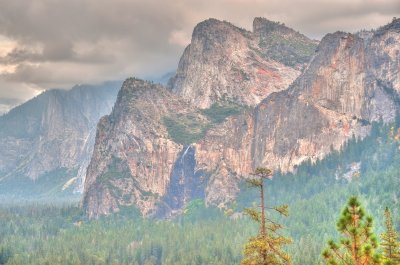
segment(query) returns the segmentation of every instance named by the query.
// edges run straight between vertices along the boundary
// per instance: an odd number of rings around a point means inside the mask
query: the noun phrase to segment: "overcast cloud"
[[[28,99],[46,89],[53,88],[68,88],[79,83],[96,83],[107,80],[123,79],[130,76],[147,77],[157,77],[175,69],[185,46],[189,43],[192,29],[198,22],[211,17],[229,21],[241,27],[251,30],[253,17],[261,16],[276,21],[280,21],[312,38],[320,39],[327,33],[339,30],[352,32],[362,29],[372,29],[390,22],[393,16],[400,16],[400,0],[293,0],[178,0],[174,1],[158,0],[67,0],[0,0],[0,113],[19,103]]]

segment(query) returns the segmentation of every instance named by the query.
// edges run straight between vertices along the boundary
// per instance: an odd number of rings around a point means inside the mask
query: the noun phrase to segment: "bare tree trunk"
[[[261,178],[260,194],[261,200],[261,231],[260,231],[262,236],[264,237],[266,236],[265,225],[265,213],[264,196],[264,188],[263,179]]]

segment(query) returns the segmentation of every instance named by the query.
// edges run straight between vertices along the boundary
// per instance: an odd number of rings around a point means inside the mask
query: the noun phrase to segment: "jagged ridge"
[[[389,122],[394,120],[399,109],[399,63],[400,35],[398,30],[387,26],[388,30],[384,34],[377,32],[367,41],[355,35],[341,32],[326,35],[318,47],[318,52],[305,71],[288,90],[272,94],[260,103],[253,112],[228,122],[218,129],[209,131],[205,139],[196,145],[199,168],[215,173],[210,181],[219,185],[208,185],[207,201],[223,205],[233,198],[238,189],[236,174],[245,175],[258,166],[264,166],[285,171],[291,170],[302,162],[309,159],[313,161],[323,158],[333,149],[338,150],[352,136],[363,137],[369,133],[371,122],[381,120]],[[229,184],[231,188],[226,190],[226,196],[218,196],[218,191]],[[216,142],[223,148],[215,148]]]
[[[210,19],[200,23],[194,29],[191,43],[185,50],[181,58],[176,74],[170,81],[168,86],[170,90],[198,108],[209,108],[213,103],[223,101],[233,102],[242,105],[254,106],[271,93],[285,89],[301,73],[297,70],[312,57],[316,44],[305,36],[283,26],[276,27],[272,30],[267,27],[271,22],[257,18],[253,21],[256,26],[253,33],[239,28],[227,22]],[[280,58],[272,56],[278,50],[283,54]],[[304,51],[299,50],[300,45]],[[302,53],[300,57],[296,52]]]
[[[273,46],[264,46],[266,53],[256,55],[263,50],[258,45],[253,33],[263,36],[277,31],[286,40],[292,36],[295,42],[308,42],[305,37],[279,24],[256,18],[254,33],[239,29],[226,22],[208,20],[199,24],[194,31],[192,41],[182,56],[177,73],[169,85],[170,92],[160,87],[150,90],[158,93],[140,94],[132,100],[128,97],[124,104],[117,103],[112,114],[99,123],[95,154],[92,159],[83,204],[90,218],[116,211],[120,205],[136,205],[146,214],[155,213],[159,202],[168,204],[163,209],[178,211],[174,206],[181,207],[194,196],[205,196],[207,203],[224,206],[235,198],[241,178],[260,165],[288,171],[306,159],[316,160],[323,157],[333,149],[339,149],[347,139],[353,135],[363,137],[369,132],[371,122],[382,119],[386,122],[393,120],[399,107],[397,102],[399,91],[399,34],[397,27],[389,26],[364,39],[360,36],[341,32],[327,35],[320,43],[314,56],[301,75],[286,91],[282,79],[289,85],[299,72],[283,64],[289,58],[296,58],[301,66],[304,51],[296,49],[296,45],[277,45],[289,49],[280,55],[282,62],[274,61],[268,53],[274,50]],[[207,127],[204,138],[192,144],[190,149],[172,141],[163,120],[164,115],[177,115],[177,120],[190,113],[196,113],[196,120],[201,122],[205,119],[195,107],[202,109],[227,102],[247,106],[241,115],[227,118],[222,125]],[[109,171],[111,157],[115,156],[122,161],[120,168],[129,167],[129,179],[136,187],[119,195],[111,194],[110,189],[94,184],[98,178]],[[177,159],[184,150],[191,150],[188,164],[180,165]],[[138,164],[141,159],[147,162],[152,170],[147,171]],[[235,67],[244,73],[240,78],[235,78]],[[156,114],[137,115],[150,108]],[[124,202],[124,194],[133,194],[134,198]],[[122,87],[119,98],[130,92]],[[136,86],[149,87],[146,83],[135,81]],[[127,105],[135,106],[133,111],[124,111]],[[180,168],[181,172],[172,176],[173,168]],[[188,192],[173,192],[178,186]],[[275,90],[265,89],[267,84],[275,86]],[[132,184],[121,183],[120,187],[128,187]],[[118,179],[112,177],[111,182],[118,183]],[[147,124],[151,124],[151,130],[146,130]],[[173,154],[165,156],[167,149]],[[155,106],[162,106],[159,111]]]

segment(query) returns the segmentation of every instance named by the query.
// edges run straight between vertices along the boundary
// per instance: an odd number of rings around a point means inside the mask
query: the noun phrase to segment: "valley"
[[[318,42],[281,23],[256,16],[250,31],[225,21],[210,18],[197,24],[174,72],[167,83],[164,77],[150,81],[131,76],[122,81],[110,81],[94,85],[78,85],[68,90],[55,89],[46,91],[0,116],[0,264],[131,264],[150,265],[173,264],[240,264],[248,253],[242,252],[249,238],[264,236],[257,224],[261,218],[257,211],[246,215],[246,209],[259,206],[259,194],[249,187],[248,181],[254,180],[254,172],[261,168],[270,168],[274,174],[262,180],[270,231],[282,228],[282,234],[292,242],[283,248],[295,265],[327,263],[321,254],[331,239],[339,239],[336,223],[349,197],[356,196],[374,220],[372,226],[379,243],[387,225],[385,221],[385,208],[391,209],[394,230],[400,231],[400,20],[396,17],[389,23],[374,30],[349,33],[339,31],[327,34]],[[272,212],[275,205],[287,205],[290,213],[284,218]],[[387,259],[382,248],[376,245],[376,253]]]

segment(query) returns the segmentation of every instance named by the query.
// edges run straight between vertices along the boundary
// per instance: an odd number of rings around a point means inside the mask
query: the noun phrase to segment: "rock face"
[[[195,198],[204,198],[209,174],[199,169],[196,160],[196,149],[188,145],[201,138],[210,127],[215,127],[218,117],[210,117],[200,110],[206,108],[210,112],[215,109],[208,109],[214,103],[253,106],[272,92],[284,89],[301,73],[293,67],[285,65],[268,57],[258,46],[259,39],[252,33],[238,28],[227,22],[210,19],[199,24],[194,31],[191,45],[187,47],[182,57],[176,75],[169,81],[169,89],[136,79],[127,79],[122,87],[112,113],[99,122],[94,153],[88,169],[84,195],[82,203],[89,217],[94,217],[116,211],[123,205],[136,205],[144,215],[170,216],[180,211],[187,202]],[[303,36],[311,48],[310,57],[315,45],[312,41]],[[282,28],[273,31],[278,35]],[[261,23],[272,23],[264,19]],[[296,32],[295,37],[301,36]]]
[[[169,184],[165,194],[159,204],[155,216],[158,217],[168,218],[180,213],[188,202],[194,199],[205,199],[205,188],[207,184],[207,177],[204,171],[196,168],[195,148],[188,146],[182,150],[178,157],[172,170]]]
[[[62,168],[72,171],[79,170],[76,178],[78,185],[77,190],[82,189],[79,184],[84,182],[86,167],[82,161],[89,160],[93,149],[96,124],[101,116],[110,112],[115,100],[120,82],[109,82],[96,86],[77,86],[68,91],[60,90],[49,90],[0,117],[0,180],[11,179],[15,176],[25,176],[35,180],[49,172]]]
[[[205,172],[196,169],[195,148],[172,141],[165,118],[174,116],[183,117],[189,116],[200,121],[207,119],[204,115],[194,109],[183,100],[177,97],[164,87],[145,81],[129,77],[123,84],[114,107],[110,115],[103,117],[98,124],[96,142],[91,161],[87,171],[84,196],[81,202],[90,218],[116,211],[122,206],[136,205],[144,215],[155,215],[161,217],[168,217],[179,212],[184,205],[193,198],[205,198],[204,192],[206,184]]]
[[[318,47],[318,52],[303,73],[287,90],[272,94],[260,103],[252,112],[230,120],[218,129],[210,130],[204,139],[196,144],[197,160],[200,168],[214,173],[207,188],[207,202],[223,205],[235,196],[237,191],[236,176],[249,174],[255,167],[264,166],[285,171],[292,170],[295,166],[308,159],[314,160],[323,158],[333,149],[338,150],[351,136],[362,137],[369,133],[371,122],[382,120],[386,122],[393,121],[399,109],[399,100],[400,20],[395,21],[371,34],[367,39],[351,34],[339,32],[325,36]],[[220,196],[220,189],[225,189],[224,195]]]
[[[208,20],[199,24],[194,30],[192,42],[184,52],[176,74],[169,83],[169,89],[134,79],[127,80],[120,91],[117,102],[111,115],[101,120],[98,126],[95,149],[88,171],[83,205],[90,218],[116,211],[123,205],[136,205],[146,215],[151,214],[169,216],[180,211],[188,201],[194,198],[205,198],[207,203],[222,207],[233,200],[239,190],[238,182],[260,165],[288,172],[307,159],[316,160],[324,157],[333,149],[339,149],[351,136],[362,137],[368,134],[372,122],[382,120],[386,122],[394,120],[399,108],[399,78],[400,20],[395,20],[390,24],[375,31],[352,34],[338,32],[324,36],[309,64],[303,66],[310,56],[311,47],[315,44],[302,35],[280,24],[257,18],[252,33],[239,29],[226,22]],[[186,137],[181,142],[175,133],[187,130],[184,126],[172,126],[165,121],[174,114],[180,120],[189,119],[188,127],[204,124],[196,137]],[[240,115],[228,115],[219,120],[214,103],[223,104],[227,102],[248,107],[243,108]],[[302,73],[293,83],[289,80],[299,74],[297,69],[303,69]],[[236,79],[235,68],[244,75]],[[217,119],[223,123],[211,123]]]
[[[161,120],[172,111],[176,113],[185,111],[188,106],[163,87],[133,78],[125,81],[119,93],[113,110],[111,114],[102,118],[98,125],[95,147],[91,162],[88,168],[83,203],[87,210],[89,217],[95,217],[101,214],[106,214],[117,210],[120,205],[127,205],[136,204],[144,214],[149,214],[155,210],[156,195],[164,195],[168,186],[171,172],[182,146],[169,139],[167,131]]]
[[[309,61],[316,47],[316,43],[304,36],[278,23],[272,22],[265,19],[255,18],[254,23],[254,33],[236,27],[227,22],[210,19],[200,23],[194,29],[191,43],[185,50],[178,67],[176,74],[169,82],[169,88],[176,94],[180,96],[195,106],[201,108],[209,108],[214,102],[225,101],[233,102],[243,105],[254,106],[271,93],[286,89],[299,74],[301,66]],[[278,49],[282,54],[277,55]],[[301,51],[296,47],[301,47]]]

